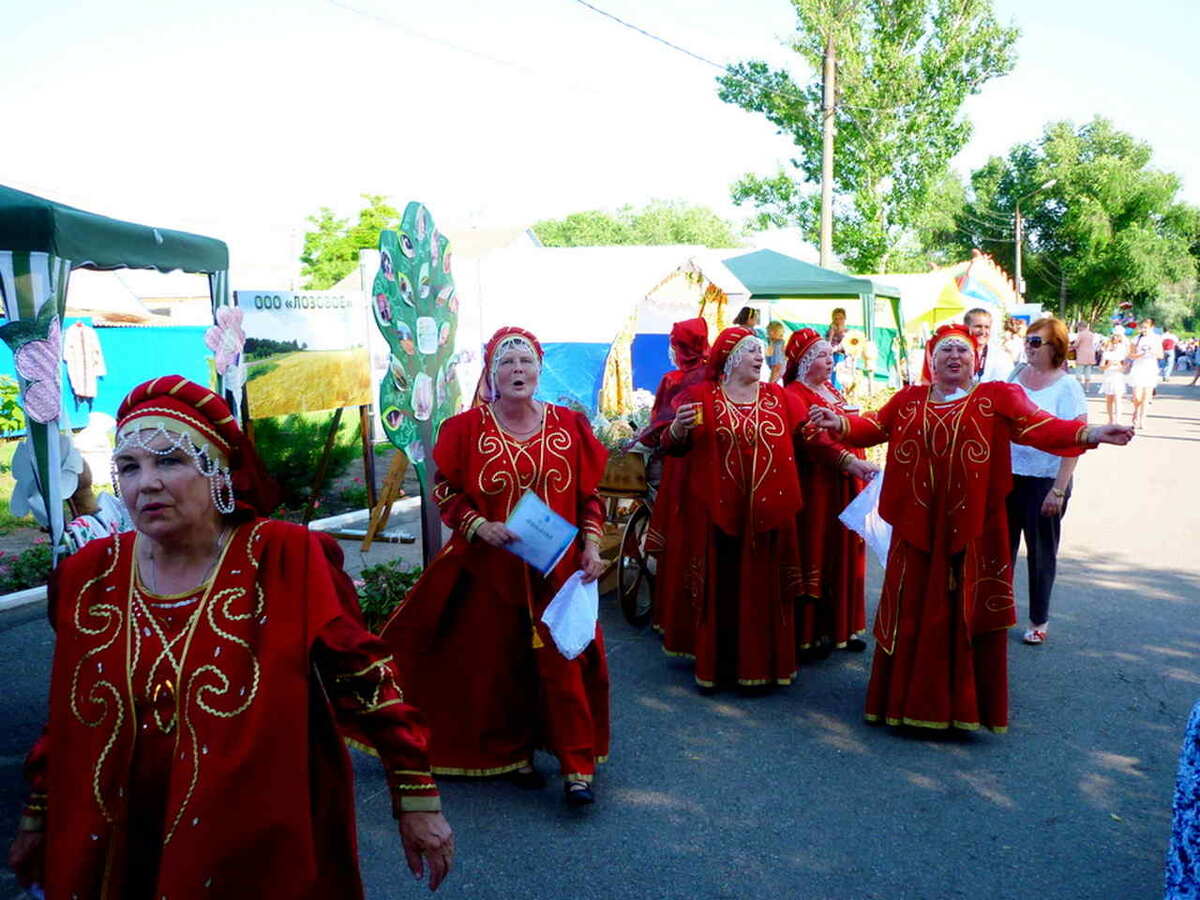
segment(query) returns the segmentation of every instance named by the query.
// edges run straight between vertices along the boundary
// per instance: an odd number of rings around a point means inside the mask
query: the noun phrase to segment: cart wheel
[[[650,507],[640,503],[630,516],[625,526],[618,558],[618,594],[623,614],[629,623],[637,627],[643,626],[651,619],[653,598],[653,575],[648,566],[648,560],[644,552],[645,540],[650,520]]]

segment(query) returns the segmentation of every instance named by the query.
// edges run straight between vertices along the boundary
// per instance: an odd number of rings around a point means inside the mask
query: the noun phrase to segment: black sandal
[[[518,788],[525,790],[538,790],[544,788],[546,784],[546,777],[535,769],[532,765],[514,770],[507,774],[507,779]]]
[[[582,781],[566,781],[564,785],[564,798],[568,806],[575,807],[581,807],[595,803],[595,795],[590,783]]]

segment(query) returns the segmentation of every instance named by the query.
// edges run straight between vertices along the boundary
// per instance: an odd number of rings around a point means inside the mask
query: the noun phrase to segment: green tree
[[[323,206],[316,215],[309,216],[307,220],[315,228],[305,233],[301,257],[304,288],[308,290],[323,290],[331,287],[355,269],[358,263],[358,250],[376,248],[381,230],[397,228],[400,218],[399,212],[389,204],[383,195],[362,194],[367,205],[359,211],[357,222],[352,225],[349,220],[336,217],[331,209]]]
[[[962,104],[988,81],[1012,70],[1017,28],[999,24],[988,0],[791,0],[798,17],[792,47],[813,72],[820,73],[827,41],[832,41],[837,57],[836,142],[834,164],[834,249],[853,271],[887,270],[890,256],[920,221],[952,158],[969,140],[972,125],[962,116]],[[800,152],[788,168],[766,176],[747,174],[731,188],[735,204],[752,204],[758,211],[753,223],[761,227],[798,225],[816,241],[819,219],[822,134],[822,87],[820,77],[800,85],[784,70],[771,70],[764,61],[747,61],[731,65],[718,79],[720,99],[764,116],[792,139]]]
[[[539,221],[532,228],[542,243],[549,247],[690,244],[712,247],[735,247],[739,245],[731,226],[710,209],[677,201],[654,201],[639,210],[627,205],[612,213],[596,210],[573,213],[562,219]]]
[[[1179,200],[1179,177],[1153,168],[1151,146],[1118,129],[1101,117],[1077,128],[1070,122],[1049,123],[1038,141],[1016,145],[1005,158],[994,157],[972,174],[968,200],[960,213],[954,242],[960,250],[972,245],[986,251],[1013,272],[1015,243],[1012,226],[1016,204],[1020,199],[1025,233],[1022,256],[1027,299],[1070,317],[1097,322],[1106,319],[1120,302],[1131,302],[1139,314],[1155,314],[1173,328],[1182,326],[1195,299],[1195,280],[1200,239],[1200,210]]]

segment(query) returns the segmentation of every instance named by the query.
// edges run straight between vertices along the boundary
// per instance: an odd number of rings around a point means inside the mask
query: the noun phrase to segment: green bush
[[[44,584],[48,581],[52,567],[52,554],[50,544],[43,540],[16,555],[10,555],[0,552],[0,595],[22,590]]]
[[[358,589],[360,606],[368,628],[373,631],[378,631],[423,572],[420,566],[408,566],[400,560],[392,560],[364,568],[360,574],[360,580],[355,582]]]
[[[295,414],[284,416],[254,420],[254,441],[265,466],[279,484],[284,505],[291,507],[303,505],[309,499],[333,414]],[[326,484],[343,474],[360,451],[359,443],[360,427],[356,417],[343,416],[325,474]]]
[[[16,380],[6,375],[0,375],[0,434],[10,434],[22,430],[25,426],[25,416],[20,405],[19,386]]]

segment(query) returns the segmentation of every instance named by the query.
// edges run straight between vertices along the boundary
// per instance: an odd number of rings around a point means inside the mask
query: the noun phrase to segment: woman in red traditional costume
[[[259,517],[273,506],[258,458],[221,398],[180,376],[162,376],[135,388],[120,405],[114,465],[116,482],[137,530],[91,542],[60,564],[50,586],[49,614],[56,631],[48,726],[26,763],[35,789],[9,857],[23,883],[42,882],[47,898],[299,898],[362,897],[357,859],[351,766],[335,720],[350,721],[371,740],[384,762],[409,866],[419,878],[427,862],[433,889],[449,871],[454,844],[428,764],[426,727],[397,686],[396,669],[383,643],[357,625],[357,608],[342,599],[349,580],[331,567],[324,544],[302,527]]]
[[[764,357],[762,344],[749,329],[735,326],[722,331],[711,348],[707,381],[685,390],[671,426],[663,433],[661,443],[667,453],[687,454],[688,486],[679,515],[679,545],[683,548],[672,575],[681,592],[668,603],[689,614],[685,626],[664,628],[664,649],[670,654],[694,657],[696,683],[708,689],[727,682],[746,686],[790,683],[797,669],[794,600],[800,588],[795,518],[801,503],[791,433],[805,422],[806,407],[780,386],[759,382]]]
[[[1016,621],[1004,499],[1011,488],[1010,441],[1062,455],[1078,455],[1099,443],[1126,444],[1133,430],[1119,426],[1093,426],[1056,418],[1032,404],[1018,386],[1003,382],[971,383],[978,359],[975,341],[965,326],[941,327],[926,345],[926,374],[931,384],[902,388],[880,411],[860,417],[841,415],[825,407],[813,407],[813,423],[831,429],[843,442],[863,447],[888,441],[888,459],[879,512],[894,528],[874,630],[877,644],[866,701],[867,721],[930,728],[1005,731],[1008,723],[1006,632]]]
[[[686,634],[691,625],[690,607],[682,607],[672,602],[682,594],[687,550],[681,530],[685,525],[684,504],[688,501],[686,457],[666,455],[662,457],[662,472],[645,541],[645,551],[655,556],[656,563],[654,587],[653,626],[661,632],[669,628],[678,635]],[[708,324],[702,317],[674,323],[670,337],[671,359],[676,368],[664,375],[656,393],[649,427],[639,437],[640,443],[658,450],[662,434],[672,423],[683,391],[704,379],[708,345]],[[680,639],[690,645],[690,637]]]
[[[866,628],[865,593],[865,549],[863,539],[842,524],[837,516],[879,470],[860,449],[837,446],[838,454],[832,457],[826,446],[815,446],[807,432],[796,441],[796,455],[804,506],[797,521],[802,563],[802,596],[808,601],[800,614],[800,648],[822,657],[835,647],[861,652],[866,646],[861,634]],[[793,333],[786,348],[788,362],[783,379],[786,388],[802,399],[809,407],[820,406],[842,414],[848,410],[845,398],[829,380],[833,369],[833,346],[813,329],[805,328]]]
[[[540,617],[570,574],[582,569],[590,582],[604,571],[598,548],[604,513],[596,491],[608,457],[584,415],[534,399],[542,360],[541,346],[532,334],[517,328],[502,328],[487,343],[479,396],[484,403],[443,422],[433,454],[438,469],[434,494],[453,536],[384,628],[383,635],[395,650],[405,687],[430,719],[433,772],[464,776],[509,775],[520,787],[539,788],[545,780],[532,765],[534,749],[544,747],[559,758],[567,803],[578,806],[593,802],[594,765],[607,755],[609,739],[608,675],[601,629],[584,652],[570,661],[559,652]],[[515,537],[504,525],[520,498],[530,491],[580,530],[580,536],[546,578],[504,547]]]

